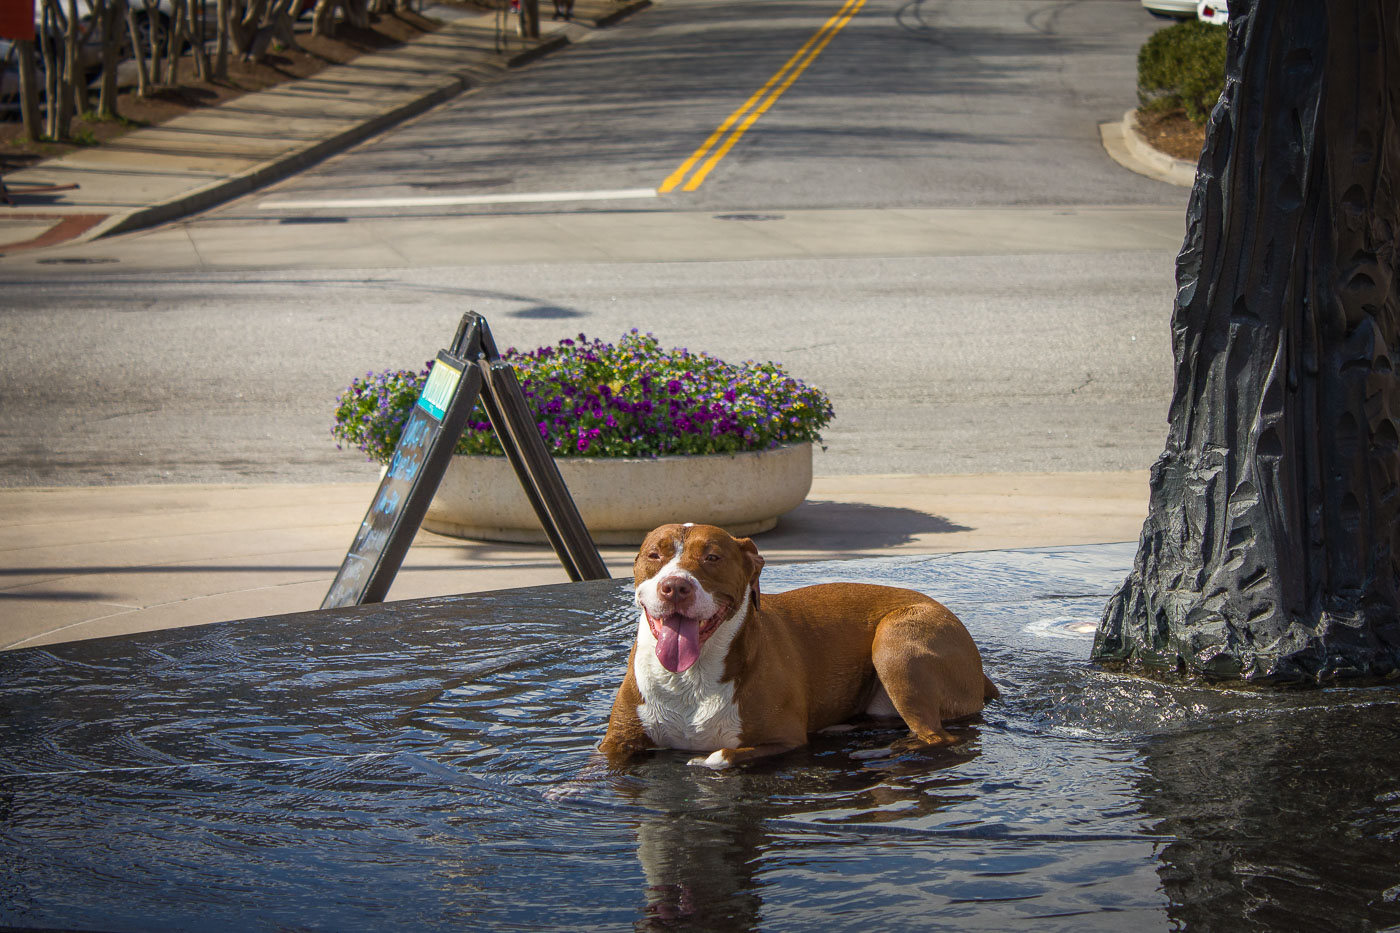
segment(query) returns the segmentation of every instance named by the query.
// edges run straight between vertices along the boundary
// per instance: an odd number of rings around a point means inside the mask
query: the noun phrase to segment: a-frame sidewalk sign
[[[380,602],[384,599],[438,487],[476,400],[481,398],[491,424],[570,580],[605,579],[610,576],[538,431],[511,365],[501,360],[485,318],[470,311],[462,319],[450,348],[438,353],[419,398],[405,424],[386,473],[321,607],[325,609]]]

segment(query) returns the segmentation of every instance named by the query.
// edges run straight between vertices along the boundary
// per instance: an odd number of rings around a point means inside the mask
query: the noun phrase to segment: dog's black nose
[[[658,591],[663,598],[673,601],[684,601],[694,594],[694,587],[690,580],[684,577],[672,576],[662,579],[658,586]]]

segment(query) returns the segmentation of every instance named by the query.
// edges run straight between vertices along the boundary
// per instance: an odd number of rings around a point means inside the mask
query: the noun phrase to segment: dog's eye
[[[717,554],[712,553],[706,555],[704,559],[708,562],[713,562],[718,561],[722,558]]]
[[[659,551],[652,551],[648,556],[648,560],[660,560],[661,558]]]

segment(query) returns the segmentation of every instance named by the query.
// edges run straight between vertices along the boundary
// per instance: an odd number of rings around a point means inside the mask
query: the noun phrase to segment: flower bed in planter
[[[832,416],[831,404],[822,392],[791,377],[775,363],[730,364],[707,354],[661,347],[654,337],[631,331],[614,345],[583,337],[529,352],[509,350],[502,356],[514,367],[540,432],[596,541],[633,541],[633,534],[669,520],[710,521],[744,534],[771,527],[778,515],[800,504],[811,484],[811,445]],[[472,416],[456,450],[455,460],[424,523],[430,530],[516,540],[542,540],[542,533],[480,407]],[[426,376],[427,370],[369,373],[340,396],[333,433],[339,441],[356,445],[373,459],[387,463]],[[713,488],[691,501],[713,503],[700,511],[677,511],[687,486]],[[617,517],[646,498],[659,504],[671,500],[646,519]],[[761,513],[734,513],[744,488],[762,489],[750,497],[762,503]],[[487,504],[515,500],[529,520],[501,519],[517,507]],[[644,493],[645,477],[662,477],[657,493]],[[727,493],[731,505],[717,507]],[[699,480],[709,473],[726,478]],[[624,470],[626,461],[642,461]]]

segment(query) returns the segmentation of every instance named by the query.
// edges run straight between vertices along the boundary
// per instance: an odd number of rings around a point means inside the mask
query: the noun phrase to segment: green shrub
[[[1184,109],[1188,117],[1198,125],[1204,124],[1224,88],[1227,27],[1188,20],[1162,29],[1153,34],[1141,48],[1138,58],[1138,92],[1140,103],[1148,110]]]

